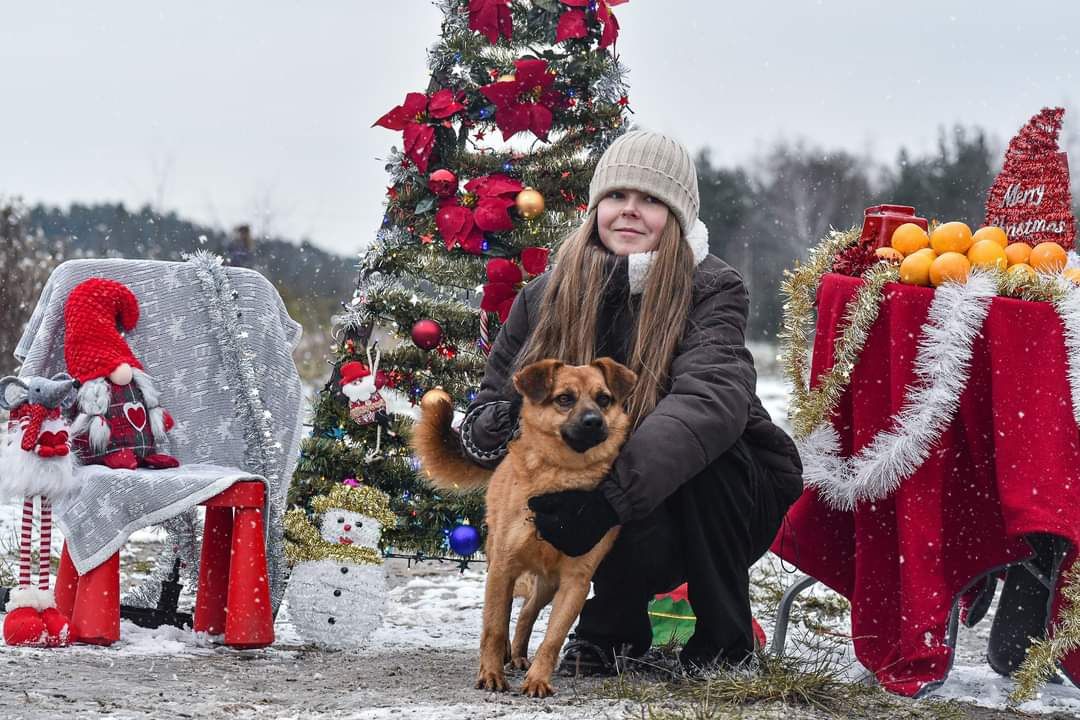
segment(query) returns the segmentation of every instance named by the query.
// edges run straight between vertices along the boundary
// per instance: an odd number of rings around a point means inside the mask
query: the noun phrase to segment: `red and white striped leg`
[[[25,496],[24,500],[21,527],[19,556],[19,585],[29,587],[31,583],[31,556],[32,524],[34,508],[33,496]]]
[[[42,494],[39,498],[40,508],[39,548],[38,585],[39,589],[47,591],[50,587],[51,569],[51,552],[52,514],[51,501]]]

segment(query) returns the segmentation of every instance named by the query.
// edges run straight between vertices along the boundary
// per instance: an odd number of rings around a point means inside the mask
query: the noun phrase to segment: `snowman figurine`
[[[321,530],[317,530],[308,520],[303,510],[290,510],[285,519],[287,541],[286,553],[293,565],[286,593],[290,617],[297,631],[306,642],[329,649],[358,649],[381,623],[387,601],[387,586],[381,552],[378,547],[382,528],[397,522],[385,494],[368,486],[351,487],[343,484],[334,487],[330,494],[314,498],[312,507],[321,517]]]

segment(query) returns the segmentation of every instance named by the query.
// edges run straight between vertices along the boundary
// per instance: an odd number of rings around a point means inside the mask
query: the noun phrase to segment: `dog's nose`
[[[350,524],[346,524],[343,526],[343,530],[347,532],[351,530],[351,526]]]
[[[600,413],[591,410],[583,413],[580,419],[581,426],[588,431],[595,431],[601,429],[604,423],[604,418]]]

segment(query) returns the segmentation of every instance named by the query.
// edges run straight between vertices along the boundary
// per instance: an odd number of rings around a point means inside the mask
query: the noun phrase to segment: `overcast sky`
[[[381,218],[386,178],[380,159],[400,135],[371,125],[377,117],[426,84],[426,49],[437,35],[441,14],[426,0],[279,0],[35,2],[0,0],[0,65],[4,72],[0,105],[0,193],[48,203],[122,201],[134,207],[150,201],[194,219],[224,227],[265,216],[271,230],[347,254],[369,242]],[[941,125],[980,124],[1003,143],[1043,105],[1068,105],[1067,131],[1080,129],[1080,0],[803,0],[745,1],[634,0],[615,9],[622,27],[617,49],[630,70],[631,104],[637,124],[676,135],[693,149],[709,146],[720,163],[745,162],[775,139],[803,137],[826,148],[842,148],[890,161],[902,144],[920,151],[933,148]]]

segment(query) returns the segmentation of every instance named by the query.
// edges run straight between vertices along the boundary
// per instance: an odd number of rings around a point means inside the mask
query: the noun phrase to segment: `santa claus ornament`
[[[173,419],[159,404],[159,392],[139,361],[135,357],[118,328],[129,331],[135,327],[139,316],[138,302],[131,290],[121,283],[109,279],[93,278],[78,284],[70,293],[65,305],[65,357],[69,373],[81,383],[77,400],[77,414],[71,429],[75,448],[84,463],[105,465],[113,469],[172,468],[179,466],[179,460],[159,450],[159,445],[165,442],[165,433],[174,426]]]
[[[376,349],[373,363],[370,347],[366,351],[368,366],[356,360],[347,362],[341,366],[340,384],[342,392],[349,401],[349,415],[354,422],[362,426],[378,423],[374,453],[380,452],[382,428],[386,428],[389,435],[394,436],[389,427],[389,417],[386,411],[386,402],[378,391],[385,385],[384,375],[379,373],[380,352]]]
[[[20,537],[18,586],[11,591],[3,626],[4,641],[10,645],[37,646],[60,646],[68,644],[68,618],[56,609],[50,582],[52,500],[62,497],[75,489],[73,474],[73,455],[70,451],[68,430],[62,412],[74,402],[77,382],[65,373],[52,377],[0,378],[0,407],[10,412],[8,430],[0,445],[0,499],[22,497],[23,507]],[[31,547],[35,495],[39,505],[39,557],[36,589],[31,582]]]

